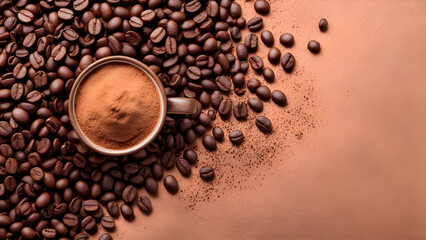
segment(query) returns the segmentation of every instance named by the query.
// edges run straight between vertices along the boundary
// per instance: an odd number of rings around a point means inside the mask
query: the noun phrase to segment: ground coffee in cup
[[[79,88],[76,98],[76,117],[82,131],[92,142],[104,148],[116,150],[125,149],[136,145],[148,137],[158,124],[161,114],[161,101],[159,92],[153,81],[140,69],[132,65],[124,63],[109,63],[99,67],[89,74]]]

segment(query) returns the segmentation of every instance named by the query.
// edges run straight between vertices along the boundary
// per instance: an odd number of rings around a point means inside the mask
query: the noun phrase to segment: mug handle
[[[195,99],[180,97],[169,97],[171,98],[167,98],[167,114],[193,114],[196,112],[197,108],[197,102]]]

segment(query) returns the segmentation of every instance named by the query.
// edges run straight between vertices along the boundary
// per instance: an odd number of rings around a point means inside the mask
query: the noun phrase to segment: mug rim
[[[160,133],[163,127],[167,112],[167,99],[163,85],[157,75],[145,64],[133,58],[119,55],[121,56],[111,56],[103,58],[92,63],[79,74],[74,83],[69,96],[68,111],[71,124],[74,130],[83,142],[91,149],[99,153],[110,156],[120,156],[134,153],[148,146]],[[80,85],[87,80],[87,76],[95,70],[109,63],[123,63],[132,65],[136,67],[149,77],[156,87],[160,96],[161,107],[159,119],[154,129],[147,137],[137,144],[128,148],[122,149],[109,149],[96,144],[87,137],[81,129],[77,119],[75,110],[76,102],[76,98]]]

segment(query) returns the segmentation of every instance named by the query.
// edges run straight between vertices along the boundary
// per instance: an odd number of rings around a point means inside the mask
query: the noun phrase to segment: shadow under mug
[[[71,90],[69,98],[69,115],[71,123],[75,131],[82,141],[89,147],[95,151],[102,154],[112,156],[120,156],[134,153],[148,146],[160,133],[163,127],[165,120],[167,114],[192,114],[196,112],[197,108],[197,101],[193,99],[180,97],[171,97],[167,98],[164,88],[161,81],[157,76],[148,66],[137,60],[126,56],[112,56],[110,57],[103,58],[91,64],[79,74]],[[108,149],[96,144],[87,137],[81,129],[78,121],[77,120],[75,111],[76,97],[79,88],[83,82],[87,80],[87,76],[96,69],[110,63],[120,63],[133,65],[146,74],[152,81],[155,85],[159,93],[160,97],[161,111],[159,120],[153,131],[143,140],[139,143],[129,148],[116,150],[117,149]]]

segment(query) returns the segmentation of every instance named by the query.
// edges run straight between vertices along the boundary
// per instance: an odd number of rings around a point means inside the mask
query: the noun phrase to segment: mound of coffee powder
[[[84,134],[94,143],[108,149],[123,149],[131,147],[137,144],[143,140],[153,131],[159,120],[161,111],[160,96],[158,91],[155,85],[149,77],[142,71],[133,65],[121,63],[109,63],[98,68],[93,72],[86,76],[85,80],[79,88],[76,98],[76,116],[79,124]]]

